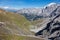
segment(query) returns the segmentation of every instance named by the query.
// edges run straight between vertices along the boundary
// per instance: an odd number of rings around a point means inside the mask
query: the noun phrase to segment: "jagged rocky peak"
[[[56,3],[51,3],[47,5],[46,5],[43,10],[43,13],[47,15],[45,16],[49,16],[58,6],[58,4]]]
[[[19,10],[18,9],[17,13],[26,14],[24,13],[28,14],[32,14],[37,15],[37,13],[41,13],[41,10],[43,9],[37,8],[24,8]]]

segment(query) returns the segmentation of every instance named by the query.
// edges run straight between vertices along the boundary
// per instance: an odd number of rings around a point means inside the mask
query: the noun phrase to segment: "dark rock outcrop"
[[[35,34],[36,36],[41,35],[44,37],[46,37],[49,39],[47,40],[51,39],[49,40],[60,40],[60,14],[58,15],[57,16],[53,18],[53,20],[48,23],[47,23],[46,27]],[[46,32],[46,33],[45,34],[45,32]],[[46,35],[47,36],[45,36],[45,35]]]

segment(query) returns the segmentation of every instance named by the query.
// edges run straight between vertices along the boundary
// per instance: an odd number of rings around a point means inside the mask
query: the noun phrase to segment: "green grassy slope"
[[[29,26],[32,24],[23,16],[15,13],[9,12],[7,12],[3,10],[0,10],[0,39],[3,40],[24,40],[28,37],[24,38],[26,37],[21,37],[20,35],[25,34],[23,35],[28,35],[32,34],[29,30]],[[17,36],[14,36],[15,35]],[[18,35],[19,35],[19,36],[18,36]]]
[[[4,12],[6,13],[1,12],[3,13],[0,13],[0,22],[2,22],[6,23],[6,26],[11,27],[15,26],[13,24],[17,25],[16,26],[21,28],[25,31],[28,31],[26,29],[30,30],[29,29],[29,25],[31,25],[31,23],[27,20],[26,19],[26,18],[21,15],[9,12]]]

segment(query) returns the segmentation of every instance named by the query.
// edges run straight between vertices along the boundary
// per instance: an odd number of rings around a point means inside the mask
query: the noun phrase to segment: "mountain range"
[[[51,3],[47,5],[42,8],[26,8],[28,9],[25,8],[18,10],[17,13],[24,15],[27,19],[31,21],[31,20],[35,20],[39,18],[45,18],[49,17],[49,18],[56,15],[56,12],[60,12],[59,9],[60,11],[60,4],[55,3]]]

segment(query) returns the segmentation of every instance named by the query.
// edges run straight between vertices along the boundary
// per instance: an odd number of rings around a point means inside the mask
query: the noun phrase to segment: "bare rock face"
[[[44,39],[48,38],[48,40],[60,40],[60,14],[58,15],[51,20],[53,21],[48,22],[45,28],[41,30],[35,34],[36,36],[41,35],[44,37],[46,38]]]

